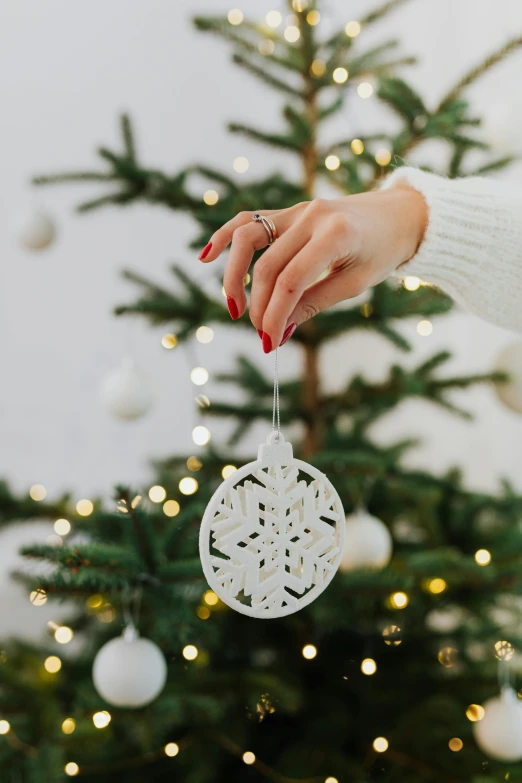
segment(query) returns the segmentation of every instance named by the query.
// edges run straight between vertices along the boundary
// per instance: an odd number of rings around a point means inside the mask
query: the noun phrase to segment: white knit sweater
[[[522,188],[480,177],[473,177],[451,180],[405,166],[396,170],[382,183],[385,189],[401,181],[420,192],[427,202],[429,213],[425,236],[415,256],[396,271],[397,276],[412,275],[434,284],[447,293],[467,310],[496,324],[522,333]]]

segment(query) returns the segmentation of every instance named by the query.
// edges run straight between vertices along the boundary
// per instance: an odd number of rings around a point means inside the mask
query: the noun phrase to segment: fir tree
[[[441,374],[450,354],[442,351],[410,371],[395,365],[381,384],[351,377],[339,393],[327,393],[321,383],[318,360],[327,341],[356,329],[374,330],[404,352],[411,349],[397,325],[402,318],[442,316],[452,303],[434,289],[415,283],[409,289],[383,284],[373,289],[365,302],[321,314],[298,329],[291,341],[303,354],[300,377],[280,383],[282,427],[299,425],[303,436],[293,449],[329,475],[349,512],[361,501],[394,531],[394,557],[387,569],[338,574],[329,589],[303,612],[275,621],[252,620],[227,609],[205,585],[196,548],[201,516],[225,465],[239,465],[236,446],[254,421],[272,421],[272,383],[249,356],[239,357],[235,372],[221,376],[241,393],[201,408],[202,417],[226,416],[236,424],[229,442],[157,463],[157,479],[171,505],[155,504],[129,488],[117,487],[114,506],[74,507],[67,496],[52,504],[14,496],[6,485],[0,485],[0,522],[66,517],[72,524],[71,544],[26,546],[22,553],[43,565],[38,575],[17,574],[37,601],[56,598],[75,601],[67,626],[85,640],[80,654],[55,662],[61,651],[51,634],[45,646],[11,642],[0,656],[1,710],[0,779],[44,783],[74,776],[99,783],[177,780],[187,783],[268,779],[279,783],[351,781],[475,783],[522,779],[522,765],[488,764],[473,742],[466,708],[497,692],[497,656],[511,655],[511,647],[494,648],[499,639],[519,644],[522,544],[519,527],[522,499],[506,484],[496,497],[464,488],[457,469],[440,476],[402,466],[402,456],[417,444],[411,439],[383,447],[372,438],[372,425],[413,395],[465,417],[452,401],[452,391],[495,378],[491,375],[455,377]],[[494,159],[479,134],[479,123],[462,94],[466,87],[522,43],[515,38],[463,77],[434,109],[398,74],[415,60],[401,53],[395,40],[364,50],[365,30],[405,1],[391,0],[325,40],[318,23],[319,3],[294,0],[295,23],[290,31],[236,18],[196,17],[197,29],[221,36],[232,45],[234,62],[284,96],[283,126],[276,131],[233,122],[230,130],[298,157],[303,175],[296,183],[277,173],[243,183],[208,165],[194,165],[174,174],[149,169],[139,161],[129,118],[122,118],[122,151],[99,150],[107,170],[37,177],[37,184],[83,180],[109,183],[108,191],[80,206],[81,211],[142,201],[188,212],[199,226],[192,247],[202,247],[211,232],[242,209],[281,208],[314,197],[320,177],[346,195],[372,189],[391,165],[402,165],[412,150],[437,137],[449,146],[449,176],[490,172],[508,165],[511,158]],[[99,698],[91,681],[92,658],[103,643],[120,632],[129,595],[141,594],[140,631],[161,646],[170,667],[166,689],[151,705],[141,710],[114,709]],[[219,323],[252,330],[247,315],[232,325],[222,298],[209,295],[177,265],[172,289],[128,271],[125,275],[142,289],[137,302],[116,309],[174,330],[180,343],[191,340],[199,326]],[[397,115],[401,129],[323,145],[320,130],[356,91],[371,91]],[[204,177],[220,196],[213,205],[193,195],[192,176]],[[198,492],[185,497],[178,482],[188,475],[198,480]],[[106,728],[96,729],[91,716],[106,709],[113,718]],[[364,658],[376,661],[376,673],[367,676],[360,668]],[[447,741],[458,736],[465,744],[462,752],[450,752]],[[484,548],[492,558],[487,566],[480,565],[474,554]],[[195,645],[198,655],[190,661],[182,655],[186,645]],[[169,742],[180,750],[174,758],[164,751]],[[477,149],[484,158],[478,169],[473,163]]]

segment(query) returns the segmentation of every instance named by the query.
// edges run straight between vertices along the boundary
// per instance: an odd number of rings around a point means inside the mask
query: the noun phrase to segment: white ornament
[[[205,575],[209,585],[228,606],[244,614],[259,618],[274,618],[292,614],[312,602],[327,586],[337,571],[344,541],[344,512],[339,496],[328,478],[315,467],[293,457],[292,447],[280,433],[273,432],[259,448],[257,460],[240,468],[220,485],[209,502],[202,521],[200,536],[200,554]]]
[[[167,675],[167,666],[163,654],[157,645],[148,639],[140,638],[134,626],[128,625],[122,636],[110,640],[98,652],[93,663],[93,681],[98,694],[112,706],[139,708],[153,701],[160,693],[164,687]]]
[[[392,538],[388,529],[380,519],[368,513],[363,507],[346,517],[346,532],[345,543],[340,565],[340,570],[345,573],[358,569],[368,568],[379,569],[384,568],[390,561],[392,553]]]
[[[19,221],[18,228],[18,234],[23,247],[29,250],[39,250],[44,249],[50,245],[55,237],[56,231],[55,225],[49,216],[42,212],[38,211],[26,215]]]
[[[513,762],[522,759],[522,704],[513,689],[507,687],[502,690],[501,695],[488,700],[484,704],[485,714],[483,719],[473,724],[473,731],[476,743],[483,752],[491,758],[506,762]]]
[[[510,377],[509,381],[495,384],[495,390],[500,400],[509,408],[519,413],[522,413],[522,342],[518,341],[509,344],[500,352],[495,363],[495,369],[507,373]]]
[[[123,360],[120,366],[109,374],[102,383],[101,392],[102,401],[106,407],[115,417],[126,420],[135,420],[146,414],[153,405],[153,395],[146,377],[141,373],[132,359],[127,358]]]

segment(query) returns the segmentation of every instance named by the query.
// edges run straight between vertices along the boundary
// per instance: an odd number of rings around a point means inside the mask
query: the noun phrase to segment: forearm
[[[396,275],[413,275],[438,286],[468,310],[498,325],[517,331],[522,332],[522,188],[484,178],[474,177],[451,180],[408,167],[396,171],[386,179],[383,188],[406,185],[418,191],[423,197],[428,207],[427,224],[423,238],[416,253],[411,260],[397,268]]]

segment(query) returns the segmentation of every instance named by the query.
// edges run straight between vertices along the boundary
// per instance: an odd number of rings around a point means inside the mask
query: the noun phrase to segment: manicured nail
[[[262,340],[263,351],[268,354],[272,349],[272,342],[270,337],[267,333],[263,333]]]
[[[199,256],[199,260],[204,260],[210,251],[212,247],[212,242],[209,242],[204,248]]]
[[[259,329],[257,329],[257,332],[261,340],[262,338],[263,340],[263,331]]]
[[[282,340],[280,344],[281,347],[292,335],[297,327],[297,323],[292,323],[285,329]]]
[[[232,319],[235,320],[238,318],[238,309],[237,305],[232,297],[228,296],[227,297],[227,303],[228,309]]]

